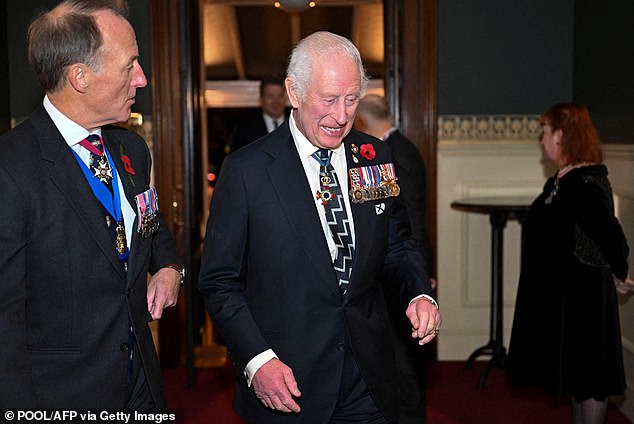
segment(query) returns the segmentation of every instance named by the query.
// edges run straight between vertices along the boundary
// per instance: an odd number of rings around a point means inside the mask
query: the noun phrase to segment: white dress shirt
[[[282,116],[276,119],[265,113],[262,114],[267,130],[268,134],[269,133],[273,131],[278,127],[285,121],[284,116]]]
[[[47,96],[44,97],[43,104],[45,109],[70,148],[76,153],[89,168],[90,151],[78,144],[90,134],[87,130],[68,118],[51,103]],[[129,250],[132,239],[133,227],[136,215],[125,194],[122,184],[120,174],[117,169],[118,186],[120,194],[121,206]],[[99,128],[92,133],[101,136],[101,129]]]

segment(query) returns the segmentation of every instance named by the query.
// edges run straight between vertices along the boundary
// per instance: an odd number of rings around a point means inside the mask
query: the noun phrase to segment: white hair
[[[368,78],[358,50],[354,44],[348,39],[333,33],[322,31],[318,31],[306,37],[299,42],[292,51],[287,72],[287,76],[294,86],[299,99],[303,100],[307,89],[310,84],[313,72],[313,63],[322,58],[329,57],[336,53],[346,56],[353,60],[357,65],[359,69],[361,94],[364,93],[368,83]]]

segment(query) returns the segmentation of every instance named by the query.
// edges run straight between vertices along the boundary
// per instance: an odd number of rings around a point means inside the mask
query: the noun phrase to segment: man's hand
[[[273,358],[258,369],[253,377],[252,383],[256,396],[266,407],[283,412],[290,412],[299,413],[301,409],[299,405],[295,402],[294,397],[300,397],[301,393],[298,388],[292,370],[278,359]]]
[[[148,286],[147,295],[148,309],[153,319],[160,319],[164,308],[170,307],[176,305],[180,288],[180,276],[179,272],[171,268],[162,268],[153,275]]]
[[[429,300],[424,297],[420,297],[411,302],[406,311],[406,315],[409,319],[412,325],[412,338],[419,338],[419,345],[423,345],[431,341],[438,333],[439,328],[442,322],[442,319],[439,311]]]

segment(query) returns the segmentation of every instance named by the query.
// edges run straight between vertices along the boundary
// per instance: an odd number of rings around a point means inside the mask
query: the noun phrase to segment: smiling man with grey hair
[[[328,32],[316,32],[299,42],[292,54],[285,84],[293,112],[283,126],[227,157],[211,202],[199,282],[208,310],[222,336],[238,376],[233,406],[250,423],[387,423],[397,420],[398,398],[395,363],[386,308],[380,282],[384,273],[399,288],[402,314],[408,317],[413,343],[426,344],[438,334],[441,318],[423,267],[423,261],[410,236],[406,213],[398,199],[398,186],[388,147],[372,137],[352,130],[356,109],[367,82],[358,50],[348,39]]]

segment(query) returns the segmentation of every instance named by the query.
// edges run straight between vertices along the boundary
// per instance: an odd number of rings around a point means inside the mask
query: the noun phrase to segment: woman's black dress
[[[590,398],[602,399],[607,396],[623,394],[625,382],[617,298],[612,273],[623,280],[628,274],[627,257],[629,250],[622,228],[614,215],[612,191],[607,176],[607,168],[603,165],[593,165],[573,169],[557,181],[554,176],[547,181],[542,192],[532,204],[523,227],[521,271],[507,365],[514,382],[542,386],[559,393],[570,392],[579,400]]]

